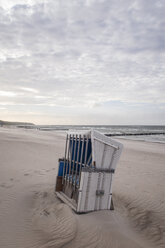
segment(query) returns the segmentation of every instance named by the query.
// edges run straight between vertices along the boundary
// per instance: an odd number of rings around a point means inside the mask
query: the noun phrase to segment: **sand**
[[[55,197],[54,188],[57,171],[59,157],[63,157],[65,141],[65,134],[58,132],[44,132],[37,130],[29,130],[0,128],[0,247],[5,248],[49,248],[64,247],[68,248],[91,247],[110,247],[115,248],[120,247],[124,248],[155,247],[165,247],[165,144],[151,143],[138,141],[120,140],[124,145],[124,149],[119,163],[118,164],[113,183],[113,194],[115,211],[101,211],[80,215],[76,215],[70,208]]]

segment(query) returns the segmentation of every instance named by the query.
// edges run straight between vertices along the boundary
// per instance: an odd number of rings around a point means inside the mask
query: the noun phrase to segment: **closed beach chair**
[[[83,213],[96,210],[108,209],[112,209],[112,180],[114,172],[115,172],[116,166],[121,154],[123,145],[117,141],[112,139],[97,131],[92,130],[90,131],[81,131],[69,132],[66,137],[65,154],[63,159],[59,159],[59,165],[57,178],[56,183],[55,191],[57,195],[62,201],[66,203],[70,206],[78,213]]]

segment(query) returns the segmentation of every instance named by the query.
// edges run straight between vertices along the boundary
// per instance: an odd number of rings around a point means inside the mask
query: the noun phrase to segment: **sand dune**
[[[164,247],[165,243],[165,157],[165,145],[161,144],[122,140],[124,146],[124,150],[120,161],[117,168],[113,185],[113,194],[115,206],[115,211],[100,211],[77,216],[69,207],[58,200],[54,194],[54,185],[57,172],[58,158],[63,155],[65,141],[64,134],[55,132],[44,132],[33,130],[6,129],[2,128],[0,130],[0,247],[7,248],[52,248],[61,247],[72,248],[88,247],[92,248],[97,247],[110,247],[114,248],[125,247],[137,248],[142,247]]]
[[[126,216],[132,221],[132,224],[135,228],[138,231],[149,240],[153,243],[155,247],[164,247],[165,243],[165,184],[165,144],[159,144],[140,142],[133,142],[133,146],[131,141],[123,141],[125,148],[121,161],[120,161],[114,184],[114,194],[116,206],[117,210],[123,213],[124,210]]]

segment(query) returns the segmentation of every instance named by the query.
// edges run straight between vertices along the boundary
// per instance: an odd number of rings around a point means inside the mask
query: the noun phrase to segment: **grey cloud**
[[[30,95],[26,92],[24,97],[15,98],[15,103],[21,103],[28,104],[28,102],[35,104],[57,104],[63,106],[76,105],[81,106],[89,106],[92,101],[93,106],[100,105],[103,101],[119,100],[125,102],[150,102],[154,101],[164,103],[164,98],[163,93],[165,89],[164,79],[165,73],[164,60],[165,62],[165,41],[164,31],[165,16],[164,18],[165,6],[164,1],[143,0],[106,0],[84,1],[80,0],[72,1],[57,1],[49,1],[33,5],[20,4],[13,6],[11,10],[0,9],[0,43],[1,53],[0,57],[1,89],[19,92],[21,87],[37,89],[38,93]],[[35,98],[36,95],[48,97],[45,99],[39,98]],[[52,95],[54,99],[48,98]]]

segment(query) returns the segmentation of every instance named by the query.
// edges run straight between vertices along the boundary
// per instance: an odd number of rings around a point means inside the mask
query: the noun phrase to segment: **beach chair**
[[[59,159],[59,163],[58,174],[57,176],[55,190],[57,197],[74,209],[78,213],[83,213],[96,210],[109,209],[113,209],[112,194],[112,179],[115,172],[116,166],[118,161],[121,154],[123,145],[117,141],[112,139],[97,131],[93,130],[89,131],[82,131],[68,132],[66,137],[65,154],[63,159]]]

